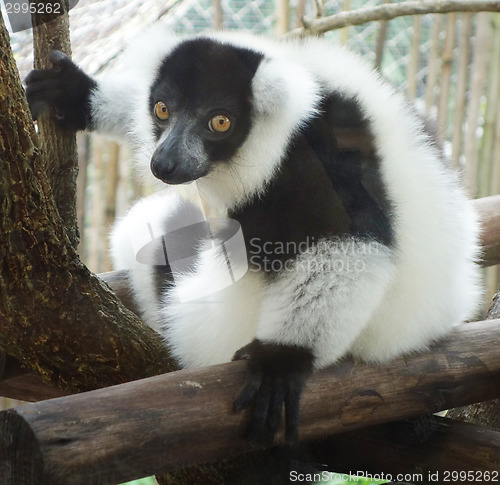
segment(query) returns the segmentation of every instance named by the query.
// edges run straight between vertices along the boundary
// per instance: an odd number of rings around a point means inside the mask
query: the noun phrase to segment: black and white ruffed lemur
[[[58,121],[70,130],[95,130],[133,143],[141,171],[158,179],[163,190],[136,203],[115,226],[111,239],[115,269],[130,269],[134,295],[146,323],[161,333],[181,366],[191,368],[248,358],[248,380],[235,402],[235,409],[252,408],[248,436],[254,439],[273,439],[285,406],[286,438],[293,441],[297,436],[300,396],[307,377],[315,370],[334,364],[346,354],[376,364],[425,347],[474,314],[482,297],[477,270],[479,220],[427,123],[405,99],[356,55],[323,39],[277,41],[236,33],[216,33],[186,37],[174,35],[156,26],[129,47],[115,71],[98,79],[92,79],[58,51],[52,52],[53,69],[32,71],[26,79],[27,95],[34,118],[48,104]],[[194,180],[206,208],[218,217],[239,222],[248,254],[248,269],[242,278],[189,302],[178,296],[217,286],[227,275],[227,256],[220,250],[208,251],[201,240],[193,269],[175,278],[175,284],[166,284],[159,266],[139,263],[130,241],[145,223],[168,230],[170,221],[191,217],[198,210],[186,196],[184,184]],[[342,148],[338,141],[341,130],[359,133],[364,142],[357,150]]]

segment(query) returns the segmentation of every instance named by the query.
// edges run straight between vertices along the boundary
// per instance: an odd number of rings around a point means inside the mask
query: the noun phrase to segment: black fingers
[[[53,118],[62,126],[70,130],[82,130],[91,127],[92,123],[90,101],[91,91],[97,87],[97,83],[74,64],[64,53],[55,50],[50,53],[49,58],[53,65],[51,69],[32,70],[25,79],[27,97],[33,119],[37,119],[44,108],[50,108]]]
[[[261,386],[262,382],[262,372],[255,372],[253,373],[248,373],[246,381],[244,387],[240,393],[238,397],[234,402],[234,409],[238,412],[251,406]]]
[[[298,441],[298,430],[300,410],[300,399],[306,379],[304,376],[295,376],[287,382],[287,388],[285,394],[285,437],[286,441],[292,443]]]
[[[312,370],[313,357],[311,351],[302,347],[273,344],[264,344],[258,340],[254,341],[237,352],[234,359],[249,359],[247,379],[243,388],[234,403],[235,410],[240,411],[251,406],[251,413],[246,432],[246,438],[252,441],[268,443],[272,442],[282,420],[283,407],[285,408],[286,440],[294,443],[298,438],[299,415],[301,394],[306,381]]]

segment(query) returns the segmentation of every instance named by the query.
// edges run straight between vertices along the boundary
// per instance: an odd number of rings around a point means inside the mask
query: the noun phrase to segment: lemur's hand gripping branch
[[[53,65],[51,69],[32,70],[25,79],[26,93],[32,116],[36,120],[45,108],[51,109],[54,119],[64,128],[75,131],[91,128],[92,120],[90,102],[90,96],[97,83],[72,62],[65,54],[54,49],[50,54],[50,60]]]
[[[280,425],[283,408],[285,408],[285,437],[287,442],[292,443],[298,440],[299,408],[301,395],[306,381],[313,369],[313,355],[311,351],[303,347],[266,343],[255,338],[251,343],[238,350],[232,360],[248,359],[248,370],[247,377],[244,387],[234,403],[235,410],[240,411],[246,408],[252,407],[250,420],[246,432],[246,438],[252,441],[271,443]]]

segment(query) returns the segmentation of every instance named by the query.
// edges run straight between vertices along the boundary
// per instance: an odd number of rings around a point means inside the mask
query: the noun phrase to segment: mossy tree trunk
[[[50,162],[39,146],[39,137],[34,130],[4,24],[0,17],[0,349],[17,358],[28,367],[37,371],[47,380],[71,391],[89,390],[160,373],[174,368],[159,336],[126,309],[109,289],[81,263],[74,249],[74,238],[69,236],[55,204],[51,185],[45,171]],[[60,186],[64,185],[64,173],[54,172],[61,176]],[[66,196],[61,196],[61,201],[67,203]]]

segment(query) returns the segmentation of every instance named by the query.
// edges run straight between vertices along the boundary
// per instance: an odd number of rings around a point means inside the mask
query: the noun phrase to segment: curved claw
[[[242,390],[234,402],[234,411],[240,411],[252,406],[251,416],[246,431],[246,438],[252,441],[271,443],[281,423],[283,407],[285,408],[286,438],[287,442],[295,442],[298,438],[298,432],[300,401],[301,394],[307,378],[312,371],[313,356],[310,350],[301,347],[272,344],[265,344],[256,340],[238,351],[233,359],[249,359],[247,379]]]

